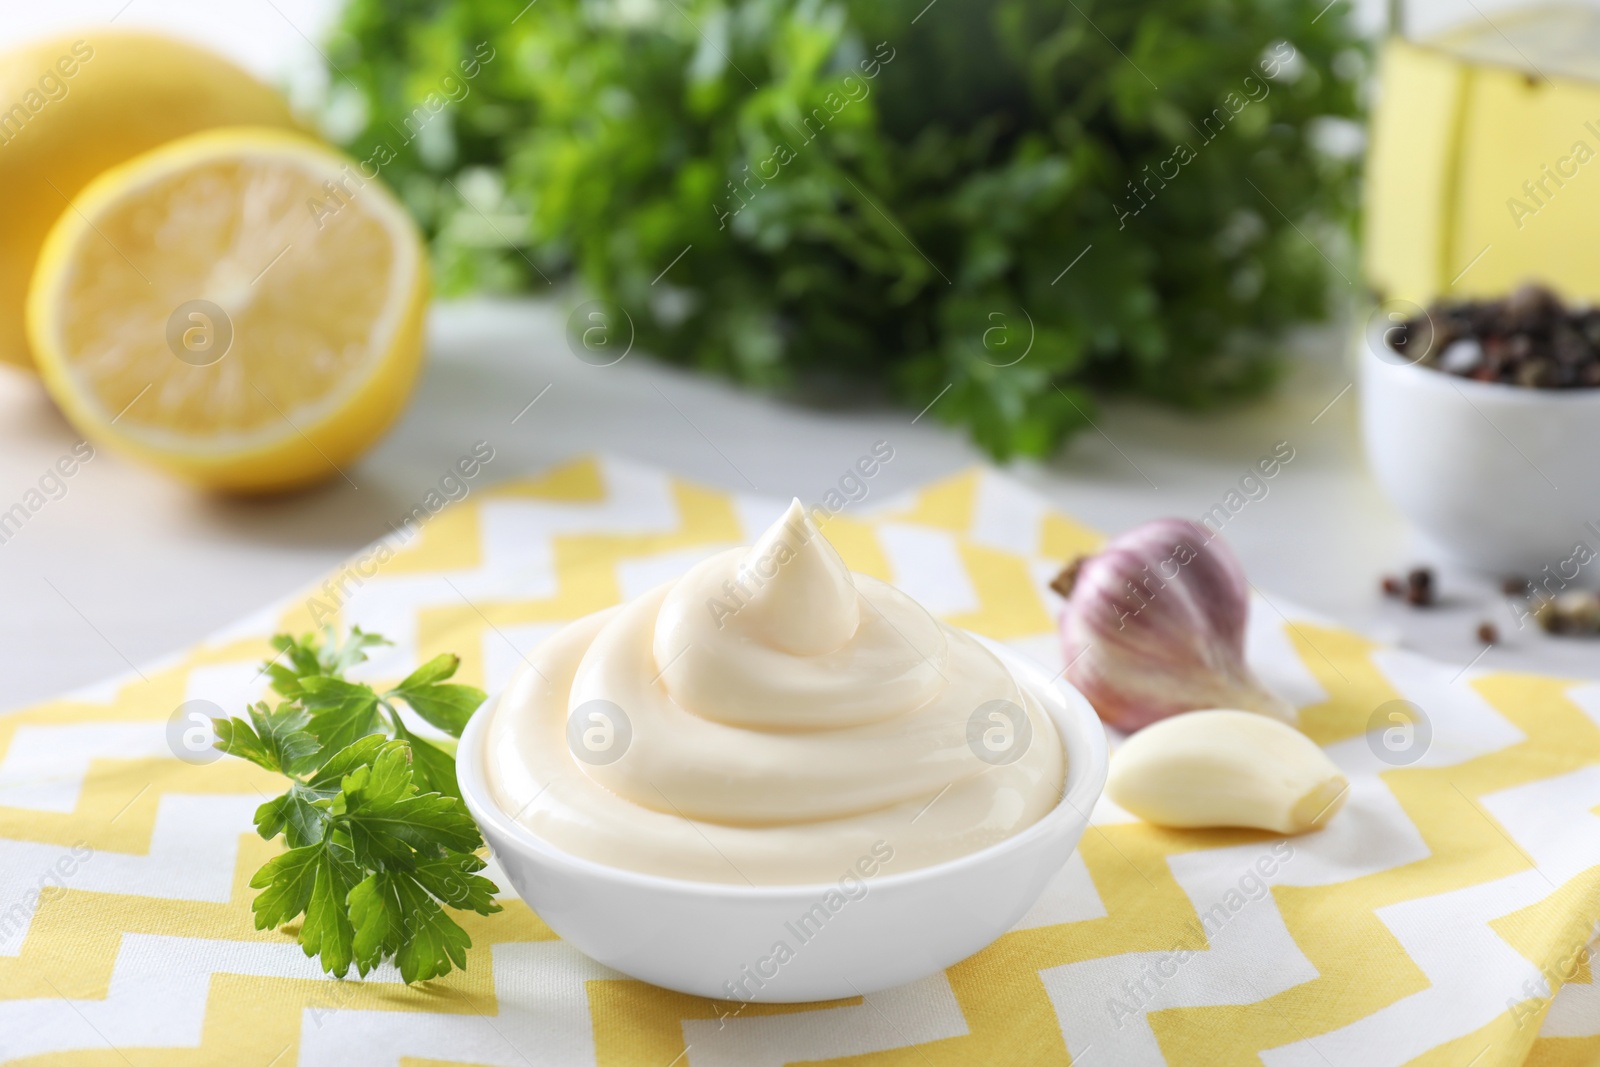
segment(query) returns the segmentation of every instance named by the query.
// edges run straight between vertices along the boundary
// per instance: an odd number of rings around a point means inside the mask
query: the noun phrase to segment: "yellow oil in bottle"
[[[1527,280],[1545,281],[1569,299],[1600,299],[1600,11],[1581,7],[1542,7],[1495,14],[1471,26],[1422,42],[1392,38],[1384,45],[1380,68],[1381,95],[1373,116],[1366,182],[1363,257],[1368,283],[1383,297],[1425,302],[1439,296],[1500,296]]]

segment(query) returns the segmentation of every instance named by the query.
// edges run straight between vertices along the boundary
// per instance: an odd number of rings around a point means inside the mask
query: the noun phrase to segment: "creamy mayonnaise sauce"
[[[570,623],[531,652],[494,708],[487,730],[487,778],[497,804],[529,829],[562,850],[611,866],[672,877],[744,884],[793,884],[833,881],[864,856],[892,853],[882,872],[897,873],[971,853],[1030,826],[1059,801],[1064,775],[1062,747],[1050,717],[996,657],[963,632],[945,626],[893,586],[851,571],[796,500],[753,547],[725,550],[631,602]]]

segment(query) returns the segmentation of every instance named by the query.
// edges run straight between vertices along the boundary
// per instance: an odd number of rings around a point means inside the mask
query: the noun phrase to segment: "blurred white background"
[[[475,440],[488,440],[497,449],[490,480],[521,476],[583,451],[607,450],[708,482],[748,491],[742,473],[773,499],[817,499],[840,471],[879,438],[891,441],[897,454],[873,489],[887,495],[983,459],[955,432],[901,410],[815,411],[769,401],[638,357],[605,369],[573,359],[562,338],[566,295],[520,304],[471,303],[437,307],[431,325],[431,360],[414,402],[398,429],[351,471],[352,480],[279,501],[229,501],[206,498],[104,451],[70,483],[70,490],[0,549],[0,659],[6,680],[0,710],[14,709],[175,652],[250,610],[308,583],[387,530]],[[1300,337],[1289,380],[1278,396],[1261,406],[1196,420],[1144,408],[1108,405],[1096,432],[1082,434],[1051,463],[1020,466],[1017,473],[1074,516],[1110,532],[1161,514],[1200,516],[1278,441],[1290,441],[1297,455],[1266,497],[1232,520],[1226,531],[1259,589],[1368,632],[1465,666],[1484,650],[1473,635],[1479,620],[1491,620],[1507,638],[1478,664],[1600,675],[1591,644],[1519,632],[1492,583],[1445,574],[1445,604],[1426,613],[1407,609],[1378,595],[1379,575],[1423,560],[1395,512],[1378,496],[1359,454],[1343,324]],[[301,100],[312,99],[324,81],[317,47],[335,14],[334,0],[0,0],[0,47],[81,24],[159,28],[212,46]],[[0,367],[0,500],[14,500],[78,439],[30,377]],[[1408,4],[1411,27],[1419,33],[1493,15],[1499,6],[1465,0]],[[1376,33],[1385,22],[1382,2],[1361,0],[1359,18]],[[514,425],[511,419],[547,385],[552,391]],[[739,458],[735,472],[706,438]]]

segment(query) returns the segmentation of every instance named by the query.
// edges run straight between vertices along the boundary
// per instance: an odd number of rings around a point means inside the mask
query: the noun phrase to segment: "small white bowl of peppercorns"
[[[1439,552],[1472,569],[1498,574],[1534,574],[1570,562],[1579,544],[1600,553],[1600,308],[1566,305],[1548,288],[1529,284],[1498,300],[1440,301],[1410,314],[1374,315],[1361,353],[1362,427],[1368,462],[1382,490]]]

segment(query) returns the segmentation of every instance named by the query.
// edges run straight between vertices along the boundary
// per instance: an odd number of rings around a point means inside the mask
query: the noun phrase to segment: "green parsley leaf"
[[[477,688],[458,684],[441,684],[446,679],[454,675],[459,665],[459,656],[445,654],[436,657],[416,670],[399,684],[391,693],[407,702],[424,720],[455,737],[460,736],[468,720],[486,698],[486,694]]]
[[[366,649],[393,644],[380,635],[363,632],[358,626],[353,627],[344,644],[336,646],[331,628],[328,631],[327,649],[336,649],[325,660],[326,673],[333,675],[341,675],[352,666],[368,660]]]
[[[354,929],[353,947],[355,961],[363,976],[385,958],[394,955],[402,943],[404,930],[403,908],[391,885],[379,872],[367,876],[351,890],[348,898],[350,918]]]
[[[380,955],[393,954],[403,979],[408,982],[425,980],[448,973],[454,967],[465,967],[465,952],[471,945],[470,938],[409,871],[380,871],[366,879],[351,892],[351,917],[356,927],[358,963],[364,960],[370,965]]]
[[[412,853],[445,850],[470,851],[483,844],[476,826],[459,800],[436,793],[418,794],[406,748],[382,752],[370,767],[359,767],[344,779],[340,796],[333,799],[333,813],[347,827],[358,862],[367,868],[383,865],[412,867]]]
[[[271,644],[276,651],[275,656],[266,662],[265,668],[271,680],[272,687],[282,695],[292,697],[299,694],[298,678],[324,674],[319,658],[315,635],[308,634],[297,640],[288,634],[280,634],[272,637]]]
[[[286,697],[297,697],[302,691],[301,680],[310,677],[338,677],[351,667],[367,659],[366,649],[391,643],[381,636],[363,632],[358,626],[352,629],[345,642],[339,643],[332,629],[328,627],[320,634],[306,634],[297,639],[287,634],[276,635],[270,642],[277,654],[265,665],[274,689]]]
[[[270,860],[253,875],[249,884],[253,888],[264,890],[255,899],[252,905],[258,930],[273,927],[289,922],[303,913],[309,898],[317,867],[327,850],[319,844],[290,850]]]
[[[454,757],[432,743],[417,736],[396,716],[393,723],[397,738],[404,740],[409,745],[413,772],[420,790],[440,793],[460,800],[461,794],[456,772]]]
[[[337,793],[344,778],[360,766],[370,766],[383,752],[405,747],[399,741],[393,740],[381,734],[370,734],[337,751],[324,761],[307,782],[309,786],[322,792],[329,798]]]
[[[473,910],[485,916],[502,910],[492,897],[497,890],[492,882],[474,873],[484,867],[483,861],[472,854],[452,853],[419,863],[413,871],[387,871],[371,875],[350,892],[350,916],[355,928],[356,963],[366,971],[384,955],[395,955],[405,981],[411,982],[447,973],[453,965],[464,966],[464,953],[471,943],[469,936],[434,901],[441,901],[453,908]]]
[[[452,684],[440,684],[413,690],[406,690],[397,692],[423,719],[454,737],[459,738],[471,716],[486,701],[486,693],[474,687]]]
[[[257,870],[249,885],[259,891],[252,905],[258,930],[300,921],[296,937],[308,956],[318,957],[325,972],[344,977],[353,963],[362,976],[391,956],[406,982],[423,981],[464,966],[471,940],[445,908],[498,912],[495,884],[480,875],[482,837],[462,803],[452,753],[410,731],[388,698],[402,699],[427,720],[457,734],[484,697],[480,690],[444,683],[459,667],[457,656],[436,656],[385,696],[341,676],[385,639],[356,629],[341,643],[331,629],[320,635],[274,637],[277,656],[265,666],[273,689],[286,699],[273,710],[263,703],[248,708],[248,717],[218,721],[219,749],[289,777],[288,791],[258,807],[254,822],[263,839],[283,837],[290,848]]]
[[[281,695],[292,698],[298,696],[301,691],[298,680],[300,676],[296,672],[295,668],[281,664],[269,662],[264,665],[272,688]]]
[[[325,750],[333,751],[346,747],[362,737],[379,731],[378,696],[369,686],[348,682],[336,677],[316,676],[300,679],[303,690],[300,701],[310,712],[309,729]]]
[[[310,718],[304,710],[293,705],[284,705],[270,711],[265,703],[258,703],[247,709],[249,721],[237,718],[215,720],[214,725],[217,736],[216,747],[226,753],[249,760],[266,769],[292,775],[304,769],[320,748],[315,738],[305,730]]]
[[[408,981],[418,981],[444,975],[454,967],[465,967],[466,951],[471,945],[470,937],[412,877],[403,872],[386,873],[382,876],[396,884],[401,905],[405,914],[405,936],[395,955],[403,978]]]
[[[256,811],[255,822],[259,835],[267,841],[283,833],[291,848],[315,845],[322,840],[329,820],[327,796],[297,780],[286,794],[262,804]]]
[[[471,853],[449,852],[443,856],[419,861],[411,875],[431,894],[452,907],[461,910],[470,910],[486,915],[501,911],[501,906],[492,899],[499,889],[492,881],[477,874],[487,865],[481,858]]]
[[[320,956],[324,971],[342,978],[346,975],[353,958],[353,927],[348,914],[348,894],[356,882],[358,872],[341,848],[330,840],[323,844],[323,857],[317,868],[300,935],[301,946],[307,956]]]
[[[402,691],[435,684],[453,676],[459,667],[459,656],[446,653],[435,657],[408,675],[395,689]]]
[[[253,875],[249,886],[262,890],[252,905],[258,930],[282,925],[304,914],[299,940],[307,956],[321,956],[324,971],[344,977],[353,958],[353,931],[346,909],[346,897],[359,876],[349,848],[331,836],[320,843],[290,850],[271,860]]]

